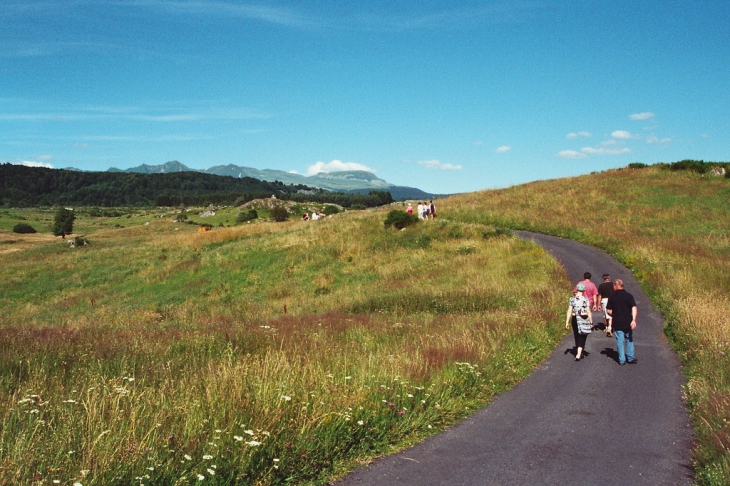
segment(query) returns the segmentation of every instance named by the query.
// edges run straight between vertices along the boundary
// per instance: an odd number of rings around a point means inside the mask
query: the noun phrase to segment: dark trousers
[[[586,340],[587,338],[587,334],[580,334],[578,331],[577,319],[574,315],[572,318],[572,327],[575,343],[576,348],[580,347],[585,349]]]

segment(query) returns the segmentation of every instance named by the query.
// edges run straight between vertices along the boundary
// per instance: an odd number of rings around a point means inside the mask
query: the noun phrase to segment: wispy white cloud
[[[148,111],[142,108],[98,106],[100,107],[86,107],[48,112],[0,112],[0,121],[56,121],[60,122],[106,120],[126,120],[144,122],[191,122],[215,120],[230,120],[263,119],[271,118],[272,116],[244,108],[210,109],[198,111],[180,112],[172,112],[162,113],[162,108],[153,108]]]
[[[580,137],[585,137],[587,138],[592,136],[590,132],[585,131],[581,131],[579,132],[575,132],[567,134],[566,137],[568,139],[574,139]]]
[[[464,168],[460,165],[455,165],[448,163],[443,163],[437,160],[423,160],[416,163],[428,169],[449,171],[454,170],[461,170]]]
[[[505,153],[510,151],[512,147],[510,146],[504,145],[499,147],[494,151],[497,153]]]
[[[307,168],[307,176],[315,175],[321,172],[330,173],[330,172],[353,171],[360,171],[375,172],[375,170],[366,166],[365,165],[353,162],[343,162],[339,160],[333,160],[328,163],[326,163],[319,161]]]
[[[62,9],[64,2],[44,0],[40,2],[18,2],[11,5],[10,12],[3,15],[24,16],[51,16],[55,14],[74,15],[75,11],[94,8],[101,4],[114,6],[118,9],[146,9],[169,15],[184,15],[192,17],[215,16],[232,19],[256,21],[289,28],[308,30],[360,30],[395,31],[474,28],[486,24],[496,24],[520,22],[530,18],[545,6],[537,2],[501,2],[464,8],[451,8],[419,9],[414,13],[399,14],[390,12],[374,14],[363,9],[349,9],[353,13],[346,15],[324,15],[311,9],[278,5],[270,2],[242,3],[231,1],[173,0],[98,0],[94,2],[87,0],[66,1],[66,10]],[[69,9],[67,4],[72,4],[76,9]]]
[[[571,150],[566,150],[560,151],[557,155],[560,157],[570,159],[583,159],[591,155],[619,155],[629,153],[632,151],[627,147],[615,148],[609,148],[605,146],[600,147],[584,147],[579,150],[581,151]]]
[[[560,157],[570,159],[582,159],[587,157],[588,156],[584,153],[573,150],[563,150],[556,154]]]
[[[635,113],[628,116],[632,120],[647,120],[652,118],[656,115],[652,112],[643,112],[639,113]]]
[[[581,149],[582,153],[593,155],[616,155],[630,153],[631,151],[629,148],[625,147],[614,149],[603,147],[598,148],[590,147],[585,147]]]
[[[290,8],[270,5],[240,4],[232,2],[210,1],[177,1],[142,0],[129,2],[111,2],[122,6],[150,8],[167,13],[199,16],[204,15],[221,15],[226,17],[261,21],[288,27],[305,28],[314,28],[323,27],[325,23],[321,18]]]
[[[636,138],[636,136],[631,134],[630,132],[623,130],[616,130],[611,133],[611,137],[618,139],[629,139]]]
[[[672,141],[672,137],[667,137],[660,139],[654,135],[652,135],[646,139],[646,142],[650,144],[659,143],[664,144],[668,143]]]

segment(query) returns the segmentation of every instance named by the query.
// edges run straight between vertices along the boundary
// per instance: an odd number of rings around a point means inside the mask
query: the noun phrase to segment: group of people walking
[[[432,200],[428,203],[424,202],[419,202],[417,208],[417,215],[421,220],[435,219],[436,215],[435,205]],[[409,214],[413,214],[414,210],[412,204],[409,202],[406,211]]]
[[[586,272],[582,281],[577,284],[573,291],[574,295],[570,298],[566,318],[566,329],[573,329],[576,349],[575,360],[580,362],[586,355],[585,346],[588,335],[595,329],[592,312],[598,312],[603,311],[604,315],[606,336],[616,338],[619,365],[632,364],[638,363],[635,354],[633,331],[637,328],[638,307],[632,294],[626,291],[622,279],[616,279],[613,283],[609,274],[603,274],[603,282],[597,287],[590,280],[591,274]]]

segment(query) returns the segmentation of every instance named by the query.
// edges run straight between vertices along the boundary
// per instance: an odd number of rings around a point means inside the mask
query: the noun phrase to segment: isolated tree
[[[60,236],[64,239],[66,235],[73,233],[73,225],[75,218],[75,214],[73,210],[61,208],[54,214],[54,224],[52,230],[52,234],[55,236]]]

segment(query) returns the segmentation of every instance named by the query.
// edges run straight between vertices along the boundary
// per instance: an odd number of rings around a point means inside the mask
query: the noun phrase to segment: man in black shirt
[[[633,331],[637,326],[636,320],[638,313],[638,308],[634,298],[631,294],[624,290],[624,285],[622,279],[618,279],[613,284],[614,292],[608,299],[606,306],[607,312],[611,317],[613,331],[617,341],[619,360],[620,365],[637,363],[635,352],[633,337]]]
[[[598,287],[598,291],[600,302],[599,311],[602,310],[604,314],[605,330],[607,336],[612,338],[611,317],[606,311],[606,307],[608,299],[614,292],[613,285],[609,274],[603,274],[603,282]]]

